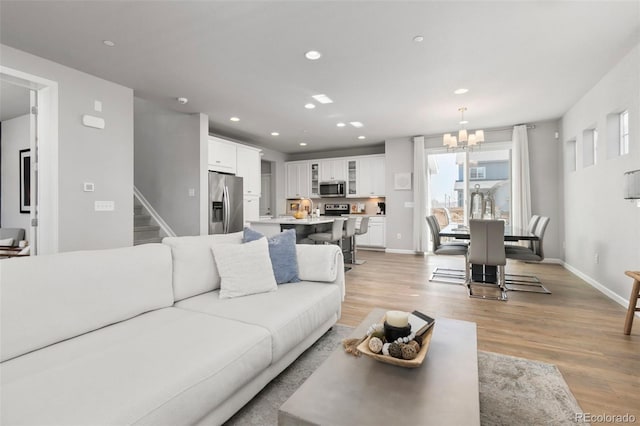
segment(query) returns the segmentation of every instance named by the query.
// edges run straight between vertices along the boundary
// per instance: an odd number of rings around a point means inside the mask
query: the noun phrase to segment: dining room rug
[[[516,425],[575,425],[575,414],[583,412],[557,367],[551,364],[489,352],[478,351],[479,392],[481,426]],[[334,350],[341,350],[341,341],[350,335],[353,328],[340,325],[336,325],[322,337],[230,419],[225,425],[230,426],[276,426],[278,409]]]

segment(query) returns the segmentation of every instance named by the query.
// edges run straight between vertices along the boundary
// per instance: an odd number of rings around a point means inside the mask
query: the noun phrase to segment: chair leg
[[[639,312],[640,310],[637,306],[637,302],[640,295],[640,273],[634,272],[626,272],[626,274],[634,279],[631,295],[630,295],[628,308],[625,320],[624,333],[626,335],[630,335],[633,323],[635,312]]]

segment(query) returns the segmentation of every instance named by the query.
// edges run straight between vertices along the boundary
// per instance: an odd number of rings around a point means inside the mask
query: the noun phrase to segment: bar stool
[[[626,271],[625,274],[635,280],[634,281],[631,294],[630,296],[628,309],[627,311],[624,329],[624,335],[630,335],[634,318],[635,312],[640,312],[640,308],[637,307],[637,302],[640,295],[640,271]]]
[[[360,265],[365,263],[365,260],[356,260],[357,243],[356,245],[357,236],[366,234],[368,232],[369,218],[370,217],[366,216],[361,219],[360,226],[356,229],[354,238],[353,239],[353,246],[352,264]]]
[[[333,221],[331,232],[324,232],[311,234],[306,237],[311,240],[315,243],[337,243],[340,247],[342,251],[343,225],[347,218],[337,218]]]
[[[342,233],[343,239],[348,238],[350,243],[349,251],[351,258],[351,263],[353,263],[354,247],[353,243],[356,230],[356,225],[357,217],[348,217],[344,225],[344,229]]]

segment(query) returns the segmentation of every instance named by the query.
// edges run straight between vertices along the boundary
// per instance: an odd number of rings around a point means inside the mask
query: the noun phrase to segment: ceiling
[[[458,106],[467,106],[468,129],[499,127],[560,117],[640,40],[640,1],[467,1],[323,1],[1,1],[0,6],[0,39],[2,43],[133,88],[136,96],[155,101],[177,111],[207,113],[212,132],[288,153],[357,147],[381,143],[387,139],[457,130],[459,121]],[[316,94],[327,94],[335,103],[320,105],[310,97]],[[308,61],[303,54],[312,48],[324,54],[318,61]],[[337,122],[362,121],[364,128],[336,127]],[[453,91],[462,87],[470,89],[466,95],[453,95]],[[303,108],[309,101],[318,104],[313,111]],[[177,96],[190,99],[187,105],[177,103]],[[115,47],[104,46],[103,40],[113,40]],[[421,43],[412,41],[417,34],[425,38]],[[237,123],[229,120],[233,116],[241,118]]]
[[[29,89],[9,83],[5,81],[0,81],[0,122],[18,117],[29,112],[30,104],[30,98]]]

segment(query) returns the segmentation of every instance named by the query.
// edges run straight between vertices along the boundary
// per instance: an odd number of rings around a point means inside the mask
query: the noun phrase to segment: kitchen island
[[[290,217],[284,217],[249,221],[250,227],[268,237],[275,235],[286,229],[295,229],[296,233],[296,239],[297,243],[305,242],[306,236],[314,233],[323,232],[330,232],[333,223],[336,218],[324,216],[319,218],[297,219]]]

